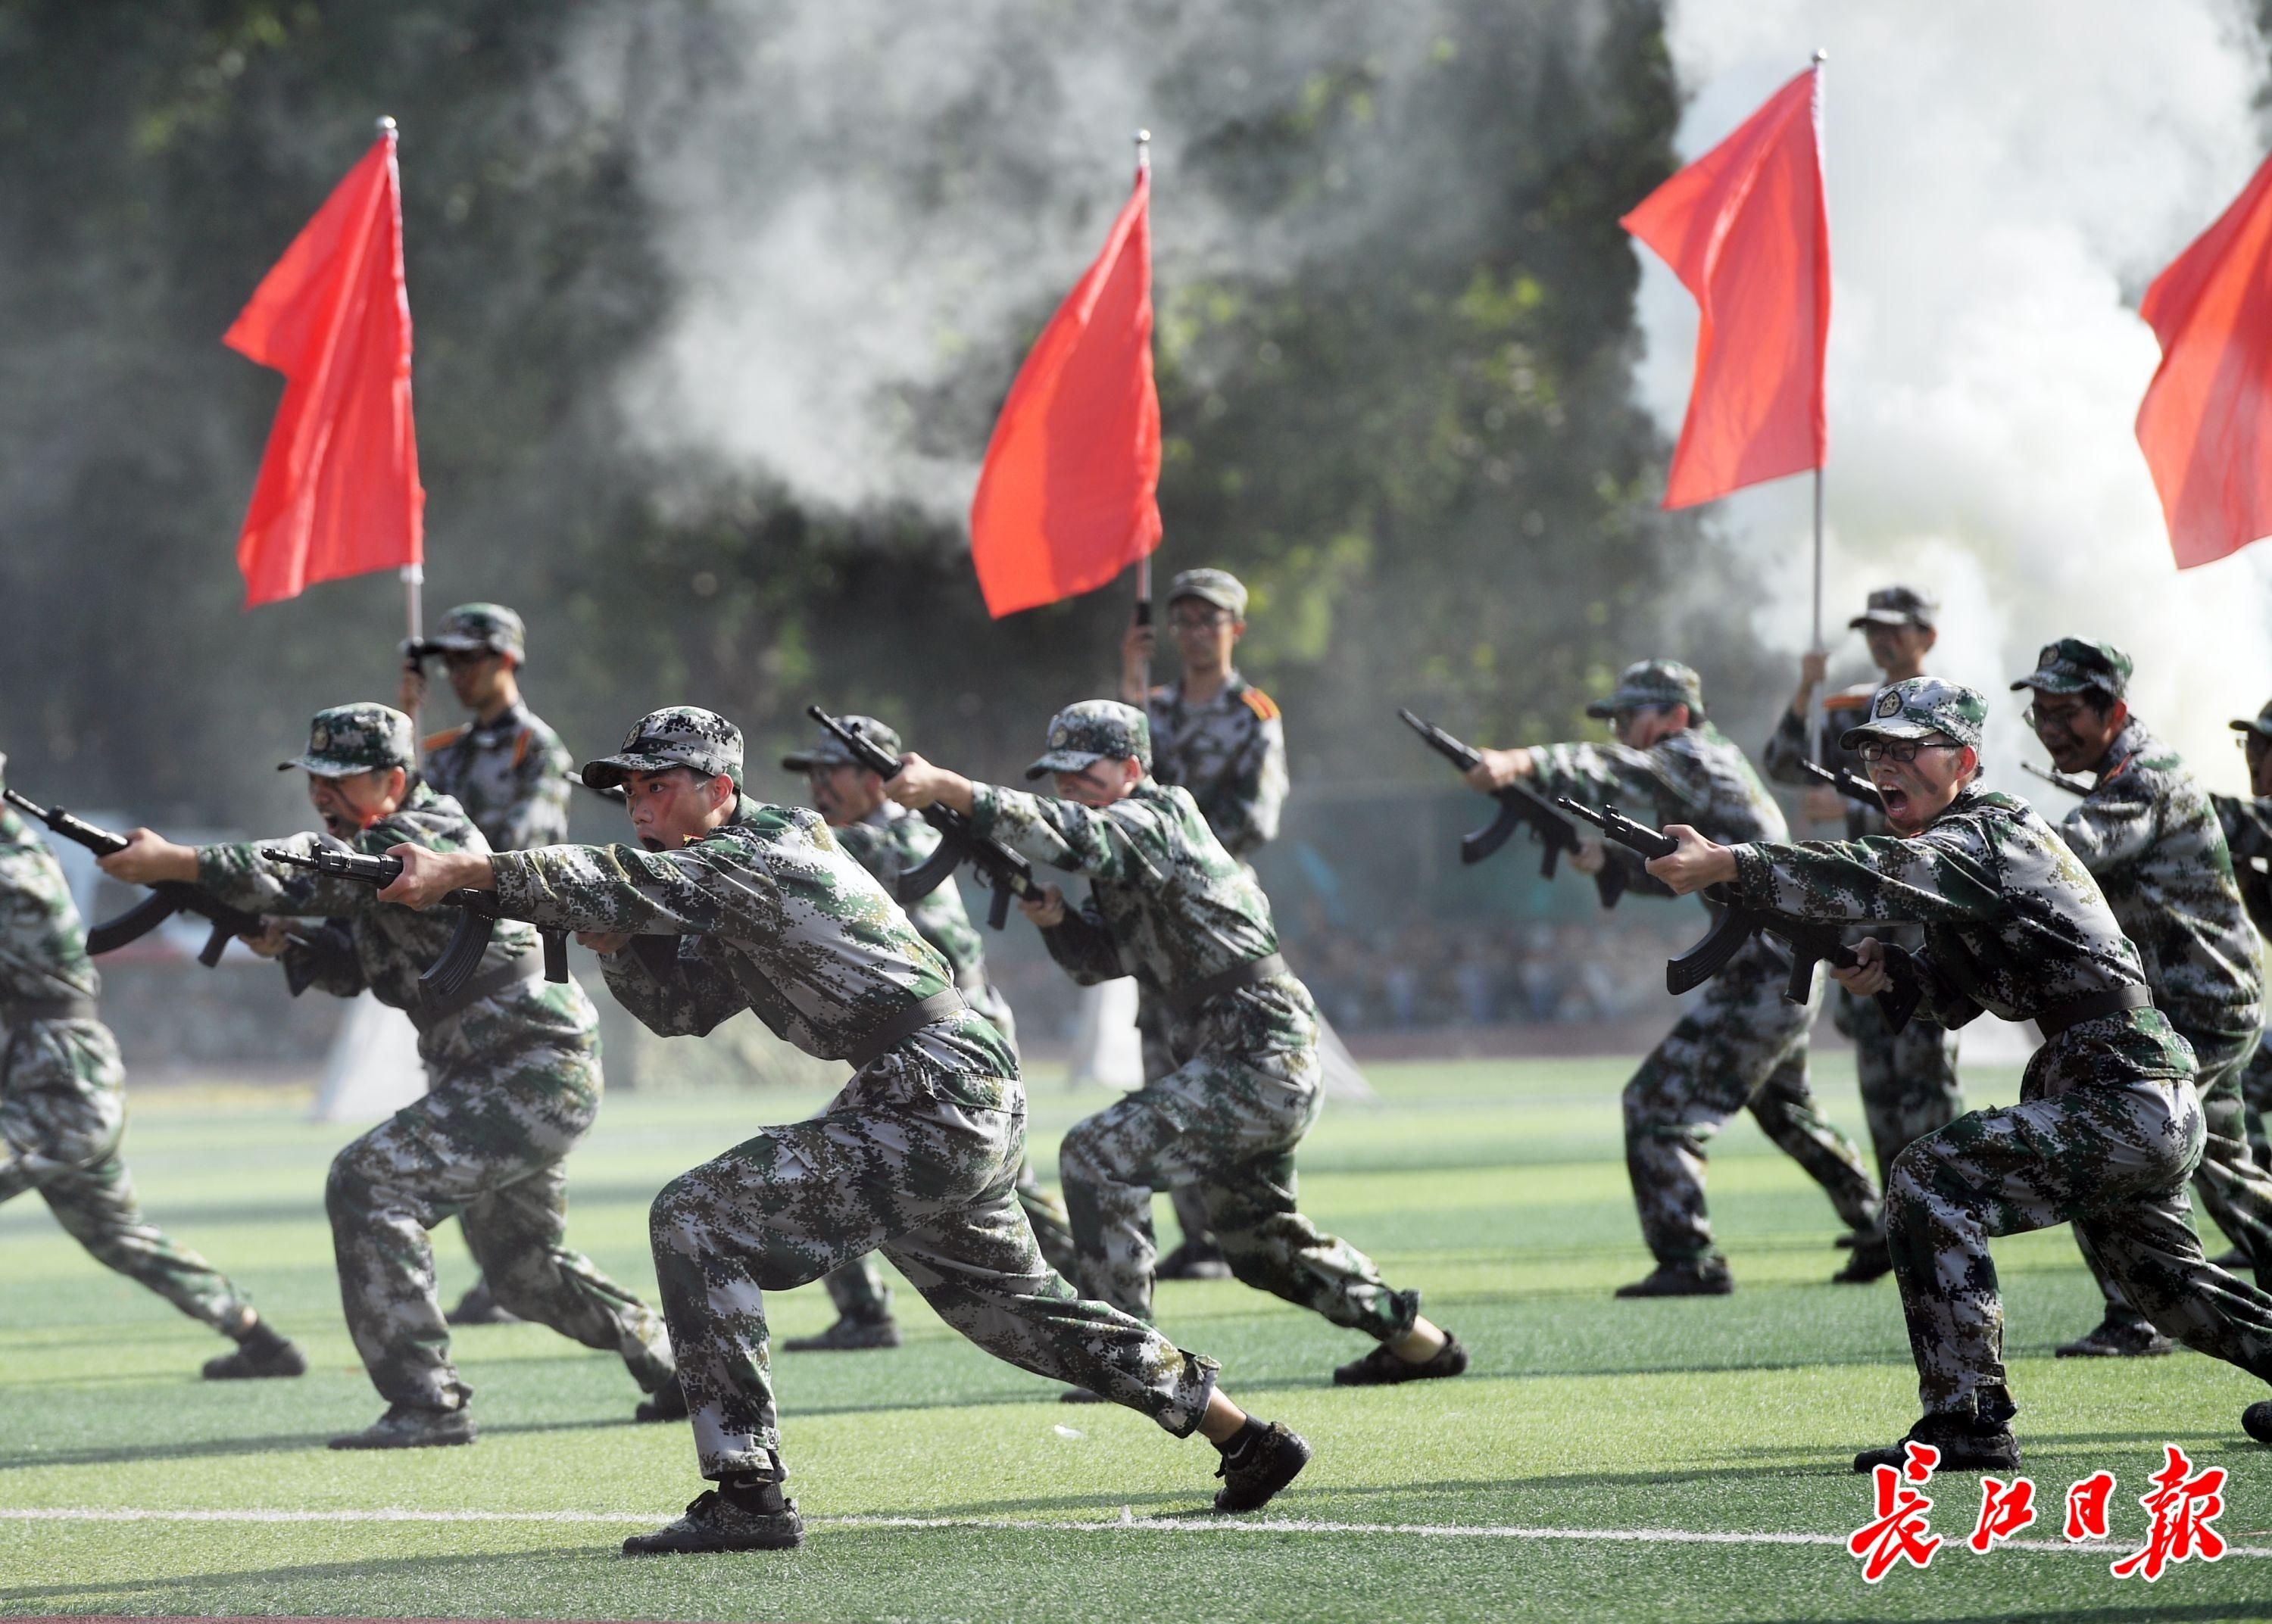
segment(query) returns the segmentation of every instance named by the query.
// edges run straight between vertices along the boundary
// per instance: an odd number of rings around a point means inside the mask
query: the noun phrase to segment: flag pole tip
[[[1812,60],[1815,64],[1819,65],[1827,61],[1827,52],[1826,48],[1817,48],[1812,54]]]
[[[398,129],[397,121],[390,115],[381,115],[375,122],[376,130],[382,136],[395,133]]]

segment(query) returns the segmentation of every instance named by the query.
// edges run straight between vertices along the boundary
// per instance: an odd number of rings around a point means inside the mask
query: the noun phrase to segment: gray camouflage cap
[[[1871,703],[1871,720],[1846,730],[1838,740],[1841,749],[1852,750],[1866,739],[1910,740],[1941,735],[1959,744],[1979,748],[1989,702],[1979,690],[1930,676],[1907,679],[1880,689]]]
[[[2037,671],[2010,684],[2014,691],[2029,688],[2045,693],[2065,695],[2098,689],[2119,699],[2123,697],[2134,667],[2130,658],[2109,643],[2068,637],[2040,649]]]
[[[2261,739],[2272,739],[2272,703],[2268,703],[2253,720],[2233,719],[2229,726],[2235,731],[2252,734]],[[4,756],[0,756],[0,770],[4,770]]]
[[[1872,592],[1868,596],[1865,611],[1849,622],[1850,629],[1861,629],[1870,625],[1897,626],[1911,625],[1932,629],[1936,625],[1940,607],[1939,600],[1928,592],[1905,585],[1895,585]]]
[[[1229,612],[1236,619],[1244,619],[1249,596],[1247,590],[1237,577],[1220,569],[1204,568],[1184,570],[1171,579],[1166,600],[1170,607],[1180,599],[1190,598],[1208,603]]]
[[[741,730],[714,712],[691,706],[673,706],[650,712],[631,729],[617,754],[585,764],[579,771],[585,785],[596,790],[617,786],[631,772],[659,772],[684,765],[706,777],[727,774],[738,790],[743,783],[744,749]]]
[[[421,652],[500,652],[511,655],[517,663],[526,662],[526,637],[524,622],[517,613],[501,605],[477,602],[459,606],[447,612],[435,633],[421,640]]]
[[[820,727],[811,747],[784,755],[780,760],[782,770],[801,773],[815,767],[856,764],[851,749],[826,727]],[[840,719],[848,728],[868,739],[895,758],[901,755],[904,748],[895,730],[871,717],[848,714]]]
[[[365,702],[328,708],[311,718],[307,753],[278,764],[278,771],[300,769],[325,778],[339,778],[369,771],[383,771],[392,768],[415,769],[414,726],[408,715],[382,704]]]
[[[1136,758],[1147,772],[1152,760],[1148,720],[1143,711],[1117,701],[1095,700],[1078,703],[1059,711],[1050,725],[1047,752],[1028,767],[1025,775],[1029,781],[1052,772],[1078,772],[1098,760]]]
[[[1699,718],[1704,712],[1700,675],[1692,668],[1676,660],[1658,659],[1636,662],[1621,672],[1618,687],[1609,697],[1591,703],[1585,708],[1588,717],[1603,718],[1648,706],[1685,704]]]

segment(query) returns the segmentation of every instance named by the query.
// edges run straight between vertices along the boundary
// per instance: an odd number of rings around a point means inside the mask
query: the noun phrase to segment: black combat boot
[[[1395,1353],[1386,1343],[1377,1345],[1360,1358],[1336,1367],[1334,1375],[1334,1384],[1347,1386],[1394,1384],[1414,1381],[1454,1377],[1463,1374],[1469,1367],[1468,1351],[1447,1330],[1444,1345],[1427,1360],[1409,1360]]]
[[[520,1318],[498,1304],[483,1276],[464,1293],[458,1304],[445,1314],[445,1322],[452,1327],[521,1323]]]
[[[1714,1253],[1699,1259],[1662,1263],[1650,1275],[1617,1289],[1615,1295],[1622,1299],[1726,1295],[1733,1291],[1732,1278],[1725,1260]]]
[[[2272,1444],[2272,1401],[2257,1401],[2245,1409],[2241,1418],[2242,1429],[2253,1439],[2262,1443]]]
[[[2007,1421],[1981,1419],[1971,1414],[1934,1413],[1923,1416],[1902,1440],[1889,1446],[1863,1450],[1854,1457],[1854,1471],[1865,1474],[1880,1464],[1904,1467],[1908,1458],[1904,1445],[1910,1441],[1939,1449],[1938,1471],[2015,1471],[2020,1464],[2020,1450]]]
[[[2056,1347],[2057,1358],[2130,1358],[2166,1356],[2173,1352],[2177,1345],[2141,1316],[2111,1310],[2099,1326],[2085,1335]]]
[[[1155,1279],[1194,1280],[1218,1280],[1233,1278],[1232,1271],[1219,1245],[1209,1236],[1195,1241],[1188,1238],[1157,1261],[1155,1270]]]
[[[1213,1506],[1220,1513],[1241,1513],[1259,1509],[1297,1477],[1312,1458],[1312,1451],[1304,1440],[1280,1423],[1263,1424],[1251,1418],[1228,1444],[1216,1446],[1222,1456],[1215,1475],[1225,1482],[1215,1494]]]
[[[825,1330],[814,1336],[787,1339],[781,1345],[785,1352],[859,1351],[895,1348],[901,1345],[901,1337],[895,1321],[888,1315],[877,1320],[859,1320],[847,1316],[839,1318]]]
[[[1892,1272],[1893,1265],[1888,1241],[1883,1235],[1856,1240],[1847,1263],[1830,1278],[1834,1284],[1870,1284]]]
[[[403,1404],[392,1404],[377,1422],[362,1431],[330,1439],[329,1447],[336,1450],[369,1450],[471,1445],[477,1438],[477,1430],[469,1412],[464,1407],[448,1411],[426,1410]]]
[[[678,1375],[675,1372],[667,1381],[637,1404],[634,1411],[634,1421],[644,1423],[678,1421],[688,1419],[691,1412]]]
[[[258,1321],[240,1337],[235,1352],[208,1360],[201,1368],[205,1380],[232,1380],[296,1377],[304,1374],[308,1367],[302,1351],[289,1339],[274,1331],[265,1321]]]

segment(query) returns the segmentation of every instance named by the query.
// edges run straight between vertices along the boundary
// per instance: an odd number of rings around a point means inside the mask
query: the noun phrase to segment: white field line
[[[1138,1519],[1125,1514],[1112,1520],[871,1516],[816,1516],[805,1519],[807,1526],[827,1528],[1237,1535],[1251,1532],[1487,1539],[1544,1542],[1844,1547],[1846,1535],[1812,1532],[1564,1528],[1491,1525],[1353,1523],[1311,1519],[1204,1517]],[[329,1509],[65,1508],[0,1509],[0,1521],[220,1523],[478,1523],[659,1524],[671,1519],[669,1512],[423,1510],[412,1509]],[[2127,1548],[2114,1540],[2073,1543],[2061,1539],[1999,1540],[1997,1548],[2102,1556],[2120,1555]],[[2272,1548],[2227,1545],[2227,1557],[2272,1558]],[[1946,1537],[1945,1552],[1962,1545],[1962,1534]]]

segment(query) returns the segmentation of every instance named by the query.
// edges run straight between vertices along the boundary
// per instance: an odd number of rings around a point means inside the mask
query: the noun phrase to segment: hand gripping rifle
[[[104,955],[142,937],[177,913],[193,913],[211,922],[213,930],[197,958],[208,969],[217,965],[230,939],[262,932],[261,917],[229,906],[191,883],[168,880],[149,888],[152,894],[143,902],[111,920],[98,924],[88,932],[87,944],[90,954]],[[126,837],[88,823],[59,807],[43,808],[11,788],[0,789],[7,803],[101,858],[127,849]]]
[[[1835,927],[1772,911],[1744,906],[1706,893],[1714,917],[1711,928],[1701,941],[1667,964],[1667,989],[1678,996],[1716,975],[1757,933],[1783,942],[1792,955],[1790,978],[1782,995],[1787,1002],[1803,1005],[1812,998],[1816,965],[1826,961],[1837,969],[1854,969],[1861,961]],[[1600,830],[1606,838],[1648,860],[1670,855],[1678,849],[1676,839],[1624,816],[1613,805],[1596,810],[1564,796],[1556,804]],[[1893,984],[1875,997],[1893,1032],[1902,1031],[1915,1011],[1923,990],[1910,954],[1895,945],[1880,944]]]
[[[1461,840],[1461,862],[1471,866],[1495,853],[1520,826],[1529,826],[1534,839],[1542,848],[1541,877],[1553,878],[1563,852],[1576,853],[1581,846],[1568,821],[1543,796],[1517,782],[1491,792],[1501,808],[1491,824],[1465,834]],[[1409,710],[1399,707],[1398,716],[1431,748],[1464,772],[1480,764],[1480,752]],[[1612,860],[1593,877],[1603,908],[1614,908],[1632,878],[1622,865]]]
[[[445,1000],[457,995],[474,979],[500,919],[506,919],[494,893],[461,889],[445,894],[440,905],[460,910],[460,920],[445,950],[420,976],[420,985],[430,999]],[[390,885],[404,870],[400,858],[367,855],[319,846],[310,856],[276,847],[262,847],[261,855],[271,860],[378,889]],[[565,931],[540,927],[545,980],[557,983],[568,982]]]
[[[1842,770],[1834,771],[1812,761],[1800,763],[1804,771],[1820,784],[1835,790],[1842,796],[1869,810],[1882,815],[1885,810],[1883,798],[1873,784],[1850,771]]]
[[[1022,854],[996,840],[976,834],[965,816],[947,807],[935,804],[922,810],[921,816],[942,836],[937,851],[922,864],[901,874],[895,884],[895,899],[906,907],[934,890],[961,863],[968,860],[993,890],[986,920],[990,929],[1004,929],[1011,898],[1038,900],[1046,893],[1033,879],[1031,864]],[[806,713],[851,750],[856,763],[887,781],[897,776],[903,764],[859,731],[813,704]]]

